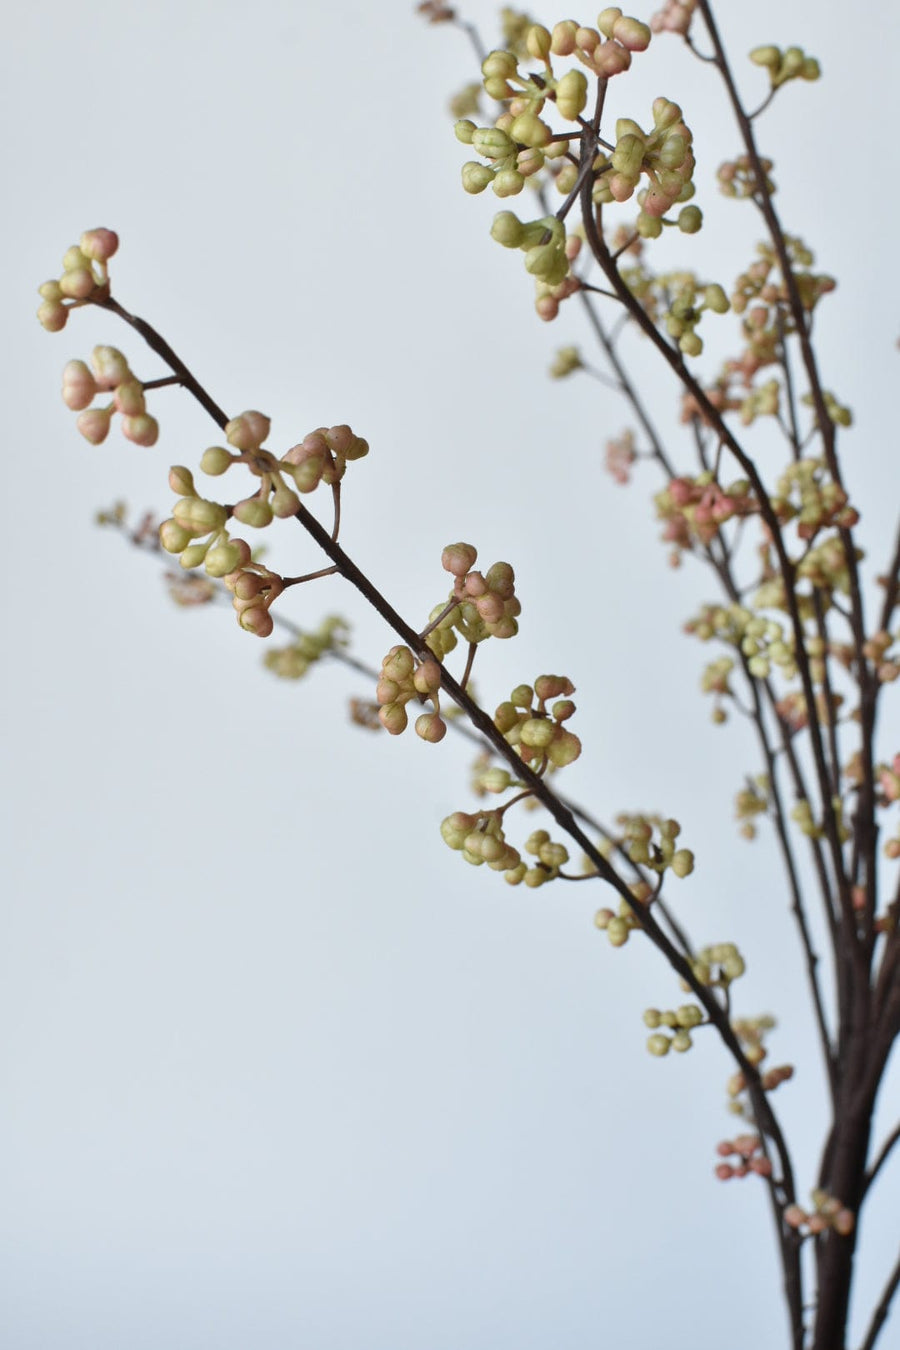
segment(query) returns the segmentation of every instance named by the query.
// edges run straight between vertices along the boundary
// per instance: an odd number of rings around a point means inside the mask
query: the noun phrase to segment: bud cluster
[[[612,947],[620,947],[626,944],[632,932],[642,927],[639,917],[623,898],[620,902],[617,913],[609,907],[601,907],[595,914],[594,923],[599,930],[605,932]],[[649,906],[655,897],[653,891],[647,882],[639,881],[630,885],[628,889],[638,904]]]
[[[696,356],[703,351],[703,341],[696,330],[703,315],[706,311],[722,314],[729,310],[729,302],[722,287],[717,284],[709,284],[701,288],[696,287],[696,279],[688,273],[687,278],[676,292],[665,315],[665,324],[668,334],[677,341],[679,348],[685,355]]]
[[[525,254],[525,268],[536,280],[536,308],[540,317],[546,320],[555,318],[561,301],[579,289],[580,283],[570,272],[570,264],[578,257],[582,241],[578,235],[567,236],[564,223],[555,216],[547,216],[524,224],[512,211],[502,211],[495,216],[491,229],[491,236],[504,247],[519,249]]]
[[[647,1039],[647,1050],[656,1057],[663,1057],[671,1050],[682,1053],[690,1049],[693,1043],[690,1032],[704,1021],[703,1011],[698,1004],[685,1004],[675,1010],[646,1009],[643,1015],[644,1024],[655,1033]],[[670,1036],[656,1029],[662,1027],[670,1030],[674,1033]]]
[[[778,621],[757,613],[740,604],[733,603],[728,605],[704,605],[697,616],[684,624],[684,631],[705,642],[715,639],[737,649],[745,661],[747,671],[753,678],[768,679],[775,667],[786,679],[797,675],[796,657],[793,634]],[[707,667],[702,680],[702,690],[719,695],[733,695],[727,679],[735,663],[728,658],[719,658]]]
[[[579,349],[575,346],[567,346],[558,349],[549,370],[550,377],[554,379],[563,379],[578,370],[583,369],[583,361]]]
[[[798,537],[809,542],[823,529],[830,527],[849,529],[859,521],[859,512],[849,505],[847,492],[828,476],[824,459],[804,458],[790,464],[777,481],[775,494],[771,499],[773,509],[781,522],[796,521]]]
[[[523,883],[530,888],[536,888],[558,877],[561,869],[569,859],[568,849],[561,843],[554,842],[546,829],[533,831],[525,842],[524,851],[537,861],[529,865],[523,858],[505,874],[506,881],[513,886]]]
[[[716,1153],[723,1159],[736,1159],[736,1161],[725,1161],[718,1164],[715,1169],[715,1176],[722,1181],[738,1177],[743,1177],[751,1173],[765,1177],[772,1176],[772,1164],[763,1152],[762,1141],[758,1134],[741,1134],[732,1139],[721,1140],[716,1146]]]
[[[804,836],[816,840],[825,838],[827,833],[824,821],[816,821],[809,800],[800,797],[791,809],[790,816]],[[844,843],[850,836],[850,830],[843,820],[843,803],[841,798],[837,795],[832,798],[832,807],[836,818],[838,839]]]
[[[302,678],[310,667],[328,653],[347,647],[349,630],[346,621],[337,616],[326,616],[315,632],[299,632],[291,644],[282,648],[268,648],[264,658],[265,666],[280,678],[295,680]]]
[[[672,479],[664,490],[654,495],[657,517],[665,522],[661,539],[674,546],[675,552],[691,550],[697,541],[704,546],[708,545],[728,521],[758,513],[759,504],[747,480],[739,480],[724,488],[716,480],[712,471],[705,471],[694,477],[683,475]]]
[[[694,868],[694,855],[689,849],[676,849],[676,841],[681,831],[680,823],[676,820],[638,814],[621,813],[616,818],[616,822],[621,828],[620,843],[632,862],[652,870],[662,876],[669,868],[680,878],[690,875]],[[658,837],[654,842],[654,831]]]
[[[606,442],[604,463],[607,471],[617,484],[626,485],[630,480],[632,466],[638,457],[635,445],[635,438],[632,430],[626,429],[616,438],[612,438]]]
[[[510,563],[496,562],[485,573],[473,569],[478,554],[474,546],[461,542],[446,546],[441,558],[443,568],[453,576],[454,584],[447,603],[434,609],[430,616],[430,622],[439,621],[427,631],[427,644],[440,660],[456,646],[458,632],[467,643],[479,643],[490,637],[505,639],[516,636],[521,605],[515,593],[515,575]]]
[[[654,129],[648,134],[631,118],[619,118],[616,124],[616,144],[611,156],[598,158],[594,166],[601,174],[593,189],[593,199],[596,204],[628,201],[635,192],[642,176],[646,176],[649,185],[637,195],[641,209],[635,227],[640,237],[657,238],[662,230],[662,217],[678,202],[687,202],[696,191],[692,179],[695,163],[691,148],[692,134],[684,122],[680,106],[660,96],[652,105]],[[695,207],[683,209],[676,223],[684,233],[695,233],[702,224],[701,212]]]
[[[749,155],[744,154],[731,161],[723,162],[716,171],[720,190],[724,196],[740,199],[754,198],[759,194],[760,189],[757,175]],[[767,196],[773,195],[777,189],[770,175],[774,163],[769,159],[760,157],[759,161],[764,177],[764,191]]]
[[[247,411],[228,422],[225,428],[226,438],[236,454],[221,446],[208,447],[201,460],[201,469],[212,477],[222,475],[235,463],[245,464],[261,481],[259,493],[235,506],[234,514],[243,523],[259,528],[269,525],[273,518],[289,518],[300,508],[297,493],[313,492],[321,482],[331,486],[340,482],[345,473],[347,463],[364,457],[369,451],[368,441],[355,435],[347,424],[317,429],[279,458],[262,447],[270,431],[270,419],[260,412]]]
[[[76,424],[81,435],[93,445],[101,444],[109,433],[115,412],[121,415],[121,429],[126,438],[139,445],[147,447],[154,445],[160,432],[156,419],[147,413],[143,385],[133,374],[124,355],[118,349],[108,346],[96,346],[92,351],[89,365],[80,360],[70,360],[64,368],[62,394],[63,400],[70,409],[79,412]],[[90,407],[94,399],[100,393],[112,393],[112,399],[101,407]]]
[[[509,744],[515,747],[523,760],[540,774],[546,767],[561,768],[575,761],[581,753],[581,743],[578,737],[566,729],[564,723],[575,713],[575,705],[569,696],[574,692],[574,685],[567,677],[543,675],[535,679],[534,686],[523,684],[512,690],[509,700],[497,706],[493,722]],[[546,704],[552,700],[549,712]]]
[[[42,326],[49,332],[61,331],[67,321],[69,310],[84,304],[106,299],[110,295],[107,264],[118,248],[119,238],[112,230],[97,228],[83,233],[78,245],[70,246],[63,258],[63,272],[59,278],[46,281],[38,289],[43,300],[36,314]]]
[[[401,734],[409,724],[405,705],[411,700],[432,701],[434,711],[422,713],[417,719],[415,725],[416,734],[425,741],[436,743],[446,735],[446,725],[439,714],[439,693],[441,682],[441,668],[434,659],[418,660],[406,645],[394,645],[384,659],[376,692],[380,722],[391,735]]]
[[[740,978],[746,971],[745,963],[736,945],[732,943],[721,943],[707,946],[700,950],[692,959],[690,963],[692,971],[698,982],[708,987],[727,989],[734,980]]]
[[[815,81],[819,79],[821,72],[818,61],[814,58],[806,55],[800,47],[789,47],[783,51],[774,45],[764,45],[753,49],[749,54],[751,62],[766,69],[769,73],[771,88],[775,90],[788,81],[799,78],[808,81]]]
[[[816,1236],[829,1229],[841,1236],[848,1236],[855,1228],[855,1214],[834,1197],[821,1189],[816,1189],[811,1194],[813,1205],[812,1211],[807,1211],[797,1204],[793,1204],[786,1207],[783,1214],[784,1221],[790,1227],[797,1230],[803,1230],[805,1236]]]
[[[651,29],[655,33],[667,31],[686,37],[689,32],[691,22],[696,6],[697,0],[665,0],[662,9],[653,15],[650,22]]]
[[[240,549],[241,560],[238,566],[222,578],[224,585],[232,594],[232,603],[242,629],[262,638],[269,637],[275,624],[268,609],[284,588],[284,579],[260,563],[252,561],[248,545],[242,540],[235,540],[234,545]]]
[[[521,856],[517,850],[507,843],[503,829],[503,809],[499,808],[491,811],[471,813],[458,811],[445,818],[440,826],[442,837],[451,849],[461,852],[464,859],[472,865],[479,866],[486,863],[491,870],[509,873],[519,868],[521,864]]]
[[[754,822],[756,817],[768,813],[770,784],[767,775],[757,775],[754,780],[748,781],[747,785],[735,795],[735,817],[740,823],[740,835],[749,841],[756,837],[757,828]]]

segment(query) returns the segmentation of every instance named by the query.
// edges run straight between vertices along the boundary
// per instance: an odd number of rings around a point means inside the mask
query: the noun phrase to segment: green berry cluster
[[[445,546],[441,559],[443,568],[453,576],[454,584],[447,602],[434,608],[429,617],[426,640],[429,647],[440,661],[456,647],[459,635],[468,643],[478,644],[490,637],[509,639],[517,634],[521,604],[515,593],[515,574],[510,564],[501,561],[494,564],[484,572],[473,569],[478,553],[474,546],[461,542]]]
[[[109,294],[109,285],[107,263],[117,250],[119,242],[118,237],[113,231],[101,227],[83,232],[78,245],[70,246],[63,258],[63,272],[59,278],[46,281],[38,289],[43,300],[37,312],[38,320],[47,331],[58,332],[65,327],[70,309],[106,298]]]
[[[819,62],[814,58],[806,55],[800,47],[790,47],[784,50],[772,45],[763,45],[753,49],[749,55],[751,62],[766,69],[769,74],[771,87],[773,91],[789,81],[798,78],[807,81],[817,81],[821,73]]]
[[[647,1049],[654,1056],[663,1057],[671,1050],[682,1053],[690,1049],[693,1043],[690,1031],[704,1022],[703,1012],[697,1004],[686,1004],[675,1010],[661,1010],[654,1008],[648,1008],[643,1015],[644,1024],[655,1032],[647,1039]],[[663,1027],[673,1032],[671,1036],[655,1029]]]
[[[744,960],[735,944],[731,943],[721,943],[707,946],[700,950],[690,962],[693,974],[698,981],[705,986],[727,990],[731,983],[742,976],[746,969]]]
[[[562,868],[569,860],[568,850],[562,843],[553,841],[548,831],[544,829],[533,831],[524,844],[524,851],[536,860],[530,865],[523,859],[505,873],[505,880],[512,885],[524,884],[530,888],[536,888],[558,877]]]
[[[783,1212],[784,1221],[789,1227],[802,1232],[803,1236],[817,1236],[829,1230],[840,1236],[847,1236],[853,1232],[856,1220],[855,1213],[822,1189],[816,1189],[811,1194],[813,1208],[811,1212],[796,1204],[788,1205]]]
[[[523,760],[539,773],[550,767],[561,768],[575,761],[581,753],[581,743],[578,737],[566,729],[564,724],[575,713],[575,705],[569,696],[574,692],[574,685],[567,677],[543,675],[536,679],[533,686],[522,684],[513,689],[509,699],[498,706],[494,715],[494,724],[509,744],[515,747]]]
[[[612,947],[620,947],[626,944],[632,932],[642,927],[639,917],[628,903],[622,899],[617,912],[608,907],[602,907],[596,911],[594,919],[595,926],[601,931],[605,932]],[[628,889],[638,905],[650,905],[655,895],[649,884],[643,880],[631,884]]]
[[[830,527],[849,529],[859,521],[859,512],[850,506],[847,492],[831,478],[823,459],[803,458],[790,464],[777,481],[775,494],[772,498],[772,505],[781,522],[796,521],[798,538],[809,542],[823,529]]]
[[[739,199],[755,198],[759,193],[759,186],[756,172],[749,155],[744,154],[731,161],[722,162],[717,171],[717,178],[720,190],[724,196]],[[774,163],[769,159],[760,157],[759,161],[764,177],[765,195],[772,196],[776,191],[776,186],[770,175]]]
[[[656,872],[660,877],[670,868],[679,879],[690,875],[694,868],[694,855],[690,850],[676,847],[676,841],[681,832],[681,826],[678,821],[637,813],[622,813],[616,817],[616,823],[620,828],[620,843],[632,862]]]
[[[648,185],[637,194],[641,210],[635,228],[642,238],[654,238],[661,235],[664,215],[677,203],[688,202],[695,192],[693,177],[695,163],[691,148],[692,134],[684,122],[680,106],[664,98],[657,98],[652,105],[653,130],[646,133],[634,119],[620,117],[616,124],[616,144],[611,156],[600,156],[595,166],[602,175],[593,188],[593,200],[598,204],[627,201],[633,196],[642,177],[647,177]],[[702,216],[697,207],[683,209],[675,223],[682,232],[692,234],[701,228]]]
[[[71,410],[80,412],[76,424],[81,435],[93,445],[101,444],[109,433],[115,412],[121,415],[121,429],[126,438],[139,445],[149,447],[158,440],[159,428],[157,420],[147,413],[144,387],[131,370],[125,357],[118,349],[108,346],[96,346],[91,353],[90,365],[80,360],[70,360],[64,368],[62,395],[64,401]],[[112,394],[111,400],[102,406],[91,407],[94,398],[101,393]]]
[[[675,292],[664,317],[666,330],[671,337],[677,341],[679,348],[685,355],[697,356],[703,352],[703,341],[696,329],[706,311],[720,314],[726,313],[730,307],[728,299],[722,287],[715,283],[706,285],[701,288],[696,285],[696,279],[691,275]]]
[[[766,814],[769,808],[770,783],[767,775],[757,775],[755,779],[749,780],[745,787],[737,792],[735,799],[735,817],[740,823],[740,835],[749,841],[756,837],[757,828],[754,822],[756,817]]]
[[[334,615],[325,617],[316,631],[298,633],[291,644],[282,648],[269,648],[264,657],[264,665],[278,677],[293,680],[301,679],[310,667],[330,652],[339,651],[348,645],[349,628],[345,620]]]
[[[406,645],[394,645],[384,659],[376,692],[380,722],[391,735],[401,734],[409,724],[405,705],[412,700],[431,700],[434,711],[422,713],[416,720],[415,731],[420,738],[431,743],[440,742],[446,733],[446,725],[439,713],[439,694],[441,682],[441,668],[436,660],[419,661]]]
[[[451,849],[461,852],[465,861],[475,866],[487,864],[490,869],[507,873],[518,868],[521,863],[521,856],[517,850],[506,842],[503,827],[503,808],[497,810],[473,813],[458,811],[445,818],[441,825],[441,836]]]

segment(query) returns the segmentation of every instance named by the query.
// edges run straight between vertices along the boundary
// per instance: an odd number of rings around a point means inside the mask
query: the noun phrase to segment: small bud
[[[104,228],[97,228],[82,233],[80,241],[80,248],[83,255],[94,262],[106,263],[117,251],[119,244],[119,237],[114,231]]]
[[[93,445],[99,445],[105,440],[109,432],[111,423],[111,413],[109,409],[91,408],[80,413],[76,423],[77,428],[81,435]]]

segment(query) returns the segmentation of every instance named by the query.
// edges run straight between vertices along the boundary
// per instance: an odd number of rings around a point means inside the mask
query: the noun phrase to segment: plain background
[[[92,526],[93,511],[125,496],[135,509],[168,510],[167,465],[195,462],[218,433],[177,390],[152,399],[164,431],[156,449],[83,443],[57,393],[61,365],[101,341],[121,345],[145,379],[159,369],[110,317],[86,313],[52,337],[33,321],[37,287],[85,226],[110,225],[123,237],[112,275],[118,299],[159,327],[229,412],[257,406],[273,416],[273,444],[291,444],[317,425],[348,421],[373,447],[346,479],[342,542],[414,624],[446,594],[440,547],[459,538],[515,565],[523,608],[520,638],[480,653],[475,684],[489,706],[546,669],[571,675],[585,753],[562,785],[608,820],[620,809],[660,810],[681,820],[698,869],[677,891],[680,915],[698,941],[737,940],[749,961],[738,1011],[779,1015],[772,1060],[797,1064],[796,1080],[778,1093],[803,1193],[813,1184],[824,1106],[796,948],[770,843],[738,840],[732,795],[758,763],[744,727],[713,728],[697,680],[708,653],[679,632],[712,585],[696,566],[670,572],[652,515],[653,473],[622,490],[602,470],[604,441],[628,425],[627,410],[594,382],[545,379],[556,346],[588,340],[574,309],[542,326],[521,261],[487,236],[497,199],[465,197],[446,98],[478,73],[462,33],[429,28],[403,5],[162,0],[152,7],[99,2],[88,10],[37,0],[8,22],[3,64],[6,295],[2,339],[7,386],[6,781],[0,1059],[0,1313],[9,1350],[238,1350],[497,1350],[614,1344],[752,1348],[783,1343],[785,1326],[762,1187],[713,1180],[714,1143],[736,1127],[724,1110],[727,1060],[711,1039],[661,1063],[645,1054],[642,1009],[681,999],[662,964],[636,940],[614,952],[591,922],[605,895],[591,885],[526,891],[466,865],[439,841],[440,818],[471,803],[467,747],[373,736],[347,723],[347,697],[371,693],[359,676],[324,664],[297,686],[260,669],[261,649],[224,610],[178,611],[167,602],[156,565]],[[758,42],[799,43],[822,60],[824,80],[786,88],[761,124],[783,219],[842,283],[817,320],[825,382],[857,415],[843,458],[871,547],[868,578],[885,565],[896,514],[894,236],[898,196],[890,162],[899,24],[874,5],[851,22],[837,4],[721,6],[724,37],[752,104],[766,83],[741,55]],[[664,36],[614,88],[609,111],[645,122],[656,94],[680,100],[695,134],[706,231],[665,244],[668,259],[726,284],[753,256],[753,209],[717,197],[712,172],[737,144],[712,73]],[[331,611],[349,616],[358,654],[376,665],[394,638],[334,579],[290,595],[283,611],[310,628]],[[862,1237],[858,1328],[896,1256],[896,1159]],[[688,451],[672,415],[677,390],[644,345],[624,348],[681,463]],[[297,572],[318,564],[305,540],[273,545]],[[492,9],[480,0],[467,11],[494,45]],[[897,1119],[897,1075],[886,1093],[881,1131]]]

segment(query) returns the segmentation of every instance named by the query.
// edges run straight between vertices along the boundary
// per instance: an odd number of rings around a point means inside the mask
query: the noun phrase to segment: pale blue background
[[[601,470],[604,440],[628,424],[627,411],[595,384],[545,381],[554,347],[585,337],[574,309],[549,328],[536,321],[522,263],[487,237],[497,200],[465,198],[445,98],[476,73],[462,35],[424,26],[405,5],[171,2],[81,7],[37,2],[8,21],[2,87],[5,129],[6,614],[7,872],[0,979],[0,1343],[11,1350],[244,1350],[578,1350],[587,1345],[749,1350],[783,1344],[784,1325],[762,1188],[713,1181],[714,1142],[734,1129],[723,1107],[727,1060],[704,1036],[689,1056],[656,1063],[644,1051],[643,1007],[679,1000],[673,980],[638,941],[616,953],[592,927],[598,888],[513,889],[451,855],[437,835],[441,816],[469,805],[467,747],[374,737],[346,724],[346,697],[370,692],[356,675],[324,667],[300,686],[276,682],[259,665],[262,648],[223,611],[175,612],[166,600],[154,565],[91,526],[92,511],[117,497],[165,511],[167,464],[191,462],[217,437],[204,415],[171,389],[153,398],[164,432],[157,449],[82,443],[57,393],[61,365],[101,340],[120,344],[146,378],[158,372],[122,327],[91,313],[50,337],[33,321],[37,287],[86,225],[111,225],[124,239],[112,273],[119,298],[161,328],[229,411],[258,406],[274,417],[273,443],[290,444],[318,424],[348,420],[373,446],[347,478],[342,541],[413,623],[445,594],[440,547],[460,537],[515,565],[524,609],[520,639],[482,652],[475,681],[489,705],[545,669],[573,678],[585,754],[566,785],[602,815],[643,807],[678,815],[699,867],[678,892],[683,920],[700,941],[738,940],[750,963],[739,1009],[780,1015],[772,1060],[798,1063],[797,1080],[778,1094],[806,1192],[825,1120],[809,1020],[773,852],[737,841],[732,795],[757,762],[744,728],[713,729],[696,684],[706,652],[679,636],[682,622],[711,588],[696,568],[668,571],[649,503],[653,473],[622,491]],[[874,544],[870,575],[884,565],[896,510],[895,187],[889,143],[896,105],[897,22],[872,5],[856,36],[842,6],[760,2],[720,8],[733,57],[760,41],[799,42],[823,60],[824,81],[787,89],[764,121],[784,219],[842,279],[818,323],[827,384],[857,411],[844,462]],[[681,100],[694,130],[710,229],[668,254],[726,284],[748,260],[757,229],[750,208],[716,198],[710,175],[736,146],[713,75],[662,38],[617,87],[609,111],[645,121],[657,93]],[[353,619],[359,653],[376,663],[394,638],[335,580],[290,596],[283,609],[310,627],[334,608]],[[870,1305],[896,1252],[896,1159],[862,1241],[861,1299]],[[676,392],[645,346],[629,347],[662,421]],[[308,543],[283,529],[293,572],[318,565]],[[493,43],[490,5],[468,7]],[[764,78],[738,61],[748,91]]]

